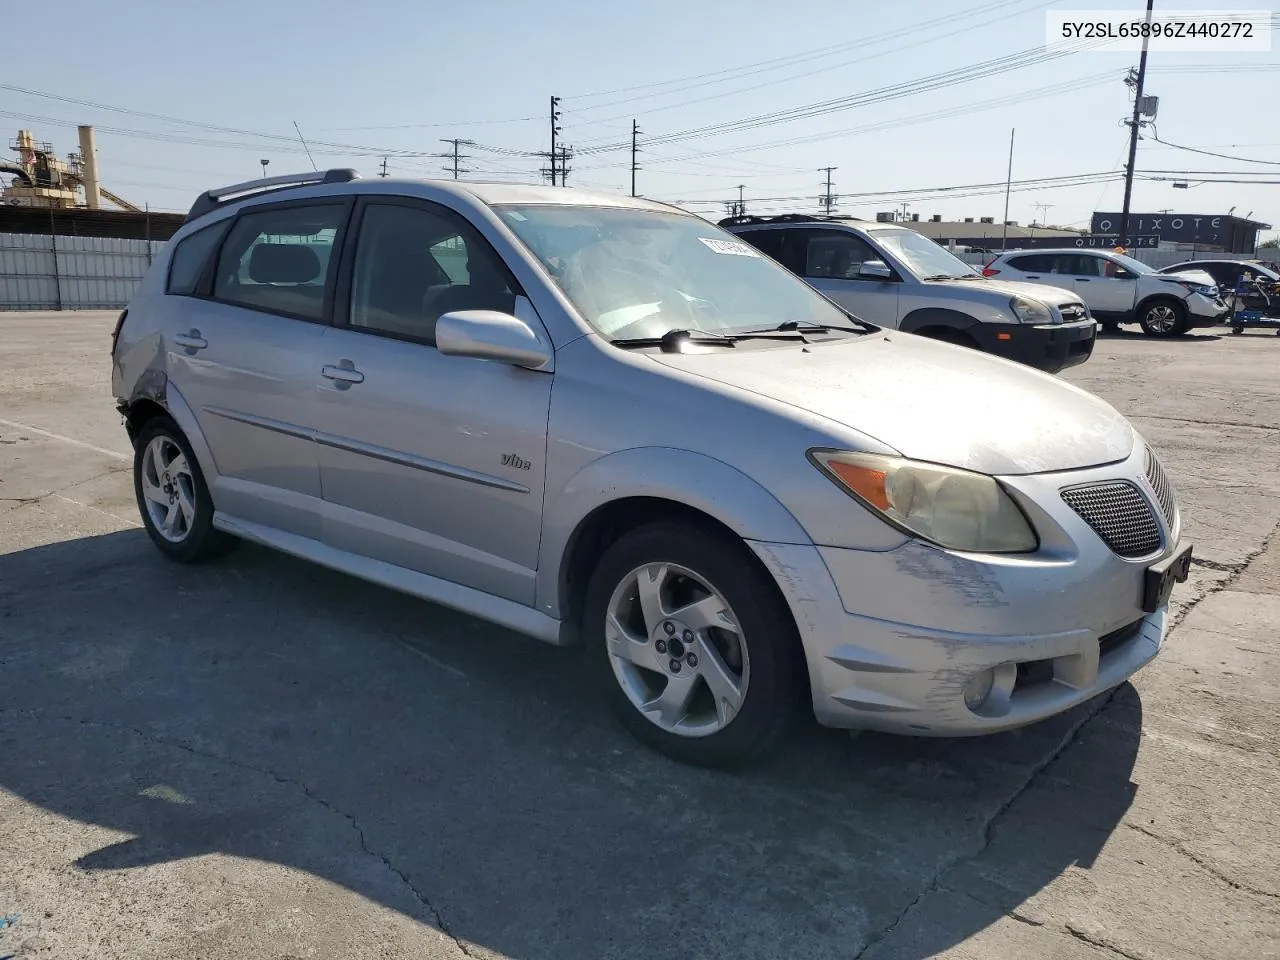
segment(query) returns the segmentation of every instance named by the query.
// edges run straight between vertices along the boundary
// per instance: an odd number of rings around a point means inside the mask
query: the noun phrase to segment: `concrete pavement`
[[[163,561],[139,528],[129,480],[128,446],[110,402],[107,380],[110,314],[0,314],[0,925],[0,957],[222,957],[805,958],[1254,958],[1280,955],[1280,640],[1280,379],[1280,337],[1199,335],[1164,344],[1129,335],[1103,339],[1092,361],[1066,375],[1128,413],[1163,454],[1201,561],[1176,595],[1179,623],[1161,657],[1134,681],[1064,717],[1015,733],[974,741],[919,741],[803,728],[769,764],[733,775],[685,769],[643,750],[615,727],[590,691],[576,651],[554,649],[456,614],[246,545],[215,566],[190,570]]]

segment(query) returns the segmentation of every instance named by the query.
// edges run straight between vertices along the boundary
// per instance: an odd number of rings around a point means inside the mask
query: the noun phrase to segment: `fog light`
[[[963,695],[966,707],[972,711],[976,711],[984,705],[989,697],[993,688],[995,673],[994,669],[988,669],[982,671],[971,678],[964,688]]]

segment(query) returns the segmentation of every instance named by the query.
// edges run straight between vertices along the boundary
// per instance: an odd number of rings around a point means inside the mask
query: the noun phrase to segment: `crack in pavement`
[[[1192,565],[1198,566],[1218,572],[1230,573],[1238,570],[1248,562],[1223,562],[1215,561],[1193,556],[1191,560]]]
[[[1069,923],[1064,926],[1065,931],[1074,938],[1091,946],[1130,960],[1150,960],[1144,955],[1131,953],[1109,942],[1100,940],[1085,933]]]
[[[860,960],[872,949],[889,937],[927,896],[940,889],[942,879],[948,872],[962,864],[975,860],[987,850],[992,842],[996,823],[1066,751],[1087,725],[1111,706],[1123,683],[1101,696],[1097,705],[1070,728],[1049,753],[1030,768],[1027,775],[1011,794],[982,821],[981,840],[976,849],[940,861],[925,885],[894,919],[879,932],[871,935],[852,960]],[[1173,632],[1200,603],[1217,593],[1227,590],[1244,574],[1251,563],[1267,551],[1280,531],[1279,520],[1256,548],[1222,580],[1207,584],[1204,592],[1196,596],[1175,615],[1170,615],[1166,635],[1166,644]],[[1147,960],[1126,953],[1108,944],[1095,943],[1068,926],[1067,930],[1079,939],[1133,960]]]
[[[1217,867],[1186,848],[1181,842],[1160,835],[1140,825],[1125,822],[1125,826],[1168,847],[1197,865],[1206,873],[1233,889],[1265,898],[1280,900],[1280,894],[1258,889],[1228,876]]]
[[[1129,419],[1148,419],[1188,423],[1218,427],[1229,427],[1261,430],[1266,431],[1280,431],[1280,426],[1226,421],[1215,421],[1173,416],[1144,414],[1130,415]]]
[[[299,790],[306,798],[345,820],[356,833],[361,851],[382,863],[386,869],[398,878],[404,886],[426,911],[439,931],[454,942],[464,956],[474,957],[468,946],[454,934],[440,912],[404,871],[394,865],[388,857],[374,850],[369,846],[364,829],[354,816],[342,810],[312,790],[305,782],[286,777],[270,769],[262,768],[242,761],[199,749],[178,741],[156,736],[138,728],[122,724],[65,716],[50,716],[34,710],[0,707],[0,715],[9,714],[41,721],[57,721],[95,728],[131,733],[146,742],[160,746],[180,750],[196,757],[270,777],[278,783]]]

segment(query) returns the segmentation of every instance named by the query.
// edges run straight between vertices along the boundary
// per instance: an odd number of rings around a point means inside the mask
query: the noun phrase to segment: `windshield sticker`
[[[757,257],[759,255],[755,249],[745,242],[699,237],[700,242],[716,253],[728,255]]]

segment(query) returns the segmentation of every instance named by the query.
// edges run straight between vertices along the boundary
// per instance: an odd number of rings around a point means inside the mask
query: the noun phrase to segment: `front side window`
[[[882,257],[867,243],[858,237],[848,233],[833,231],[808,231],[808,241],[806,253],[805,276],[813,278],[858,279],[862,263],[869,261],[881,261]]]
[[[315,204],[282,207],[241,215],[230,232],[220,254],[214,288],[214,298],[242,306],[314,320],[323,318],[325,289],[330,272],[336,266],[333,254],[346,210],[342,204]]]
[[[170,263],[166,292],[172,295],[190,295],[194,293],[211,255],[229,226],[231,220],[225,220],[191,233],[176,243]]]
[[[495,206],[496,212],[545,268],[587,322],[608,339],[658,337],[674,329],[696,329],[712,334],[774,327],[785,320],[847,326],[849,317],[793,274],[768,259],[741,238],[695,216],[649,210],[550,204]]]
[[[1028,273],[1046,273],[1051,271],[1052,257],[1048,255],[1038,254],[1011,257],[1009,263],[1014,269]]]
[[[440,316],[451,311],[485,309],[511,314],[515,310],[516,285],[495,252],[456,217],[422,207],[391,204],[370,204],[363,213],[356,246],[349,320],[350,326],[433,343],[435,324]]]

